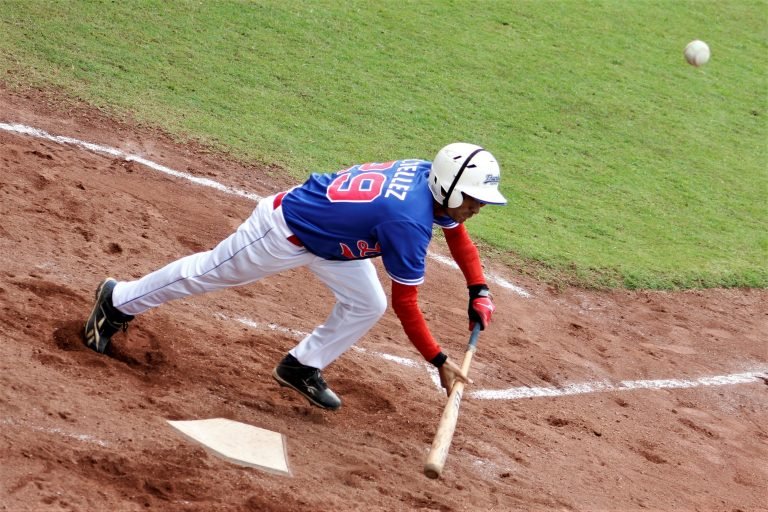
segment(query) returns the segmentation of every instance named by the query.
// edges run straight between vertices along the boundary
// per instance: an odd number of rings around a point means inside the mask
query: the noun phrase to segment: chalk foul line
[[[57,435],[77,440],[82,442],[96,444],[103,447],[107,447],[111,445],[108,442],[87,434],[78,433],[66,431],[57,427],[44,427],[26,422],[16,420],[9,418],[4,419],[0,419],[0,425],[14,426],[28,429],[40,432]]]
[[[516,400],[526,398],[553,397],[560,397],[583,394],[605,392],[631,391],[645,389],[655,390],[664,389],[680,389],[713,386],[721,386],[752,383],[760,381],[768,382],[768,371],[763,370],[724,375],[708,376],[692,379],[629,380],[613,384],[606,382],[591,382],[571,384],[560,388],[552,387],[517,387],[500,390],[479,390],[470,392],[468,396],[479,399],[502,400]]]
[[[523,288],[513,284],[501,277],[489,272],[486,272],[486,278],[490,281],[502,287],[510,290],[522,297],[526,298],[530,298],[531,294]],[[452,259],[430,251],[428,255],[430,258],[442,264],[458,270],[459,268],[458,264]]]
[[[50,134],[46,131],[20,124],[4,123],[0,122],[0,129],[10,132],[51,141],[60,144],[77,146],[95,153],[104,154],[127,161],[132,161],[164,174],[183,179],[198,185],[215,189],[221,192],[246,198],[256,202],[262,199],[261,196],[242,190],[230,187],[211,179],[198,177],[191,174],[175,170],[137,155],[127,153],[115,148],[83,141],[70,137]],[[531,297],[530,293],[523,289],[498,276],[487,274],[488,280],[525,298]],[[439,262],[457,269],[459,268],[452,260],[430,252],[429,257]]]
[[[241,190],[226,186],[213,180],[199,177],[163,166],[137,155],[129,154],[115,148],[92,143],[65,136],[54,135],[39,129],[19,124],[0,123],[0,129],[7,131],[30,136],[66,145],[73,145],[96,153],[108,155],[117,158],[138,163],[156,171],[200,185],[215,189],[228,194],[244,197],[256,201],[261,200],[260,196]]]

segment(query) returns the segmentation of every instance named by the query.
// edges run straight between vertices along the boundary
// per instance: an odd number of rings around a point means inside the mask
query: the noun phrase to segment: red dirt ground
[[[246,287],[166,305],[137,318],[126,334],[117,335],[111,358],[84,349],[79,334],[97,284],[105,275],[132,279],[185,254],[210,248],[239,224],[255,206],[252,201],[160,174],[141,165],[76,147],[0,130],[0,337],[0,510],[327,511],[462,510],[503,511],[750,511],[768,510],[768,374],[743,384],[585,393],[501,401],[471,398],[471,390],[500,390],[521,386],[562,388],[571,384],[648,379],[695,379],[767,369],[768,293],[764,290],[715,290],[672,293],[554,289],[486,260],[488,269],[531,292],[528,299],[500,286],[493,287],[498,308],[492,327],[482,334],[471,372],[475,383],[467,391],[444,475],[429,481],[421,471],[445,401],[424,367],[402,365],[376,356],[378,352],[418,360],[391,311],[361,343],[326,370],[326,378],[346,402],[338,413],[321,411],[276,385],[269,372],[296,340],[296,333],[237,323],[235,317],[305,332],[323,320],[329,309],[330,294],[306,271],[291,272]],[[263,195],[285,188],[266,167],[244,166],[133,123],[117,123],[99,112],[54,101],[38,91],[13,92],[0,88],[0,123],[17,123],[138,154],[168,167]],[[293,477],[278,476],[224,462],[178,435],[165,420],[224,417],[285,433]],[[464,285],[458,272],[431,259],[421,297],[428,320],[451,355],[460,360],[467,340]],[[433,251],[446,254],[437,241]]]

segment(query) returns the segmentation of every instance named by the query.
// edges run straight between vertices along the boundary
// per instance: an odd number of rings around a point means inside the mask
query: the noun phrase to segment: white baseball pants
[[[318,257],[288,240],[292,234],[287,226],[280,206],[275,208],[275,195],[260,201],[249,218],[231,235],[211,250],[184,257],[135,281],[119,282],[114,289],[112,300],[115,307],[125,314],[136,315],[172,300],[250,283],[288,269],[306,266],[335,293],[336,302],[326,322],[315,329],[289,352],[303,364],[322,369],[339,357],[372,328],[386,311],[387,299],[371,260],[332,261]]]

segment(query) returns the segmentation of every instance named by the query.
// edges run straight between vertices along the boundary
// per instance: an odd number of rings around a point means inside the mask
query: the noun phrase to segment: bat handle
[[[475,352],[477,347],[478,338],[482,327],[478,321],[474,327],[471,334],[467,347],[467,351]],[[465,374],[468,368],[461,368]]]

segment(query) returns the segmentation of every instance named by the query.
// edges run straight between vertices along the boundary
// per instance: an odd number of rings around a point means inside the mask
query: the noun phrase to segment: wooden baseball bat
[[[443,413],[429,453],[424,466],[424,472],[427,477],[435,479],[441,475],[445,464],[457,423],[460,405],[465,384],[460,381],[455,381]],[[471,334],[461,369],[463,374],[467,375],[476,347],[481,327],[478,321]]]

